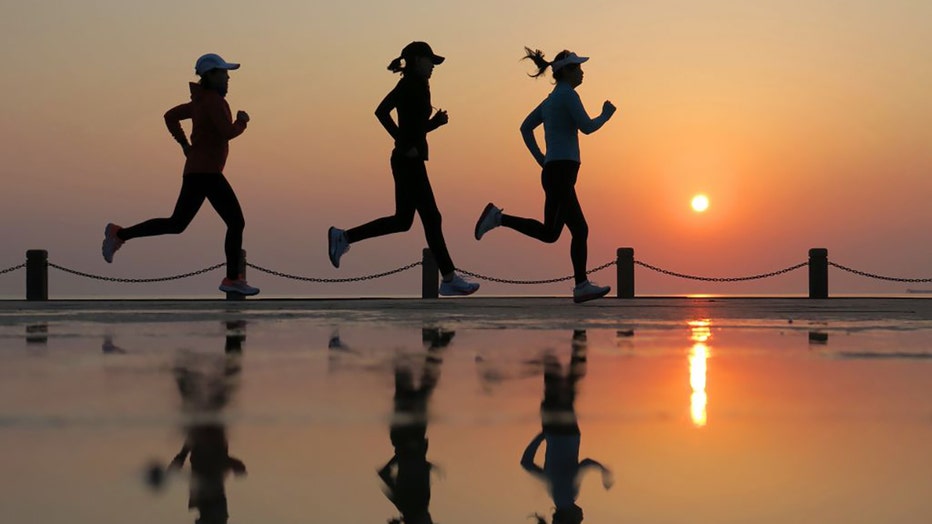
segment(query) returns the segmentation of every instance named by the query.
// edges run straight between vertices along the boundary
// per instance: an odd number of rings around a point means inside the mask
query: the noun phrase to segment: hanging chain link
[[[857,275],[881,280],[890,281],[910,283],[925,283],[932,282],[932,278],[901,278],[884,276],[870,273],[853,269],[833,262],[828,262],[829,265],[837,268]]]
[[[465,275],[484,280],[499,283],[528,285],[556,283],[571,280],[575,277],[573,275],[551,279],[535,280],[517,280],[492,277],[471,272],[457,267],[456,270]],[[586,274],[590,274],[601,270],[616,264],[615,259],[602,265],[596,267],[587,271]]]
[[[733,282],[754,280],[767,278],[776,276],[790,272],[808,265],[808,261],[776,271],[756,275],[741,277],[707,277],[688,275],[667,270],[639,261],[635,260],[634,263],[651,270],[671,276],[687,279],[714,282]]]
[[[14,271],[25,267],[27,265],[24,263],[17,265],[1,270],[0,271],[0,275]]]
[[[225,266],[225,263],[221,263],[199,270],[187,273],[163,277],[147,278],[127,278],[111,277],[92,274],[79,271],[68,268],[49,262],[48,266],[71,274],[87,278],[105,281],[127,283],[146,283],[159,282],[182,279],[205,273],[216,269]]]
[[[302,276],[294,275],[269,269],[247,262],[247,266],[261,272],[280,277],[295,280],[320,283],[339,283],[354,282],[370,280],[392,275],[413,268],[422,264],[420,260],[390,271],[374,274],[356,277],[338,278],[323,278]]]

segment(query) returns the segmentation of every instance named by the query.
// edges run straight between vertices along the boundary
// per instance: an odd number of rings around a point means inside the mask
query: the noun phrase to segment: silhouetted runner
[[[196,60],[195,71],[200,78],[199,83],[190,83],[191,101],[172,108],[165,115],[165,123],[170,133],[180,145],[186,157],[183,173],[183,183],[172,215],[167,218],[154,218],[124,229],[113,223],[106,224],[102,252],[105,261],[111,264],[115,253],[128,239],[169,234],[179,234],[185,230],[197,213],[206,198],[227,226],[224,248],[226,259],[226,276],[218,287],[221,291],[252,295],[259,293],[259,289],[249,285],[239,273],[241,258],[243,232],[245,225],[243,214],[235,193],[222,172],[229,152],[229,141],[245,131],[250,116],[244,111],[238,111],[234,121],[226,98],[230,70],[238,69],[240,64],[227,62],[215,54],[205,54]],[[181,126],[181,120],[193,120],[190,144]]]
[[[229,518],[225,482],[230,473],[239,476],[247,475],[246,467],[242,460],[230,455],[226,424],[223,420],[223,412],[238,388],[241,371],[242,344],[245,339],[245,322],[228,322],[224,356],[181,354],[174,368],[175,381],[181,396],[183,413],[189,420],[184,427],[186,441],[167,467],[167,472],[180,471],[186,460],[191,464],[188,505],[189,510],[197,510],[198,514],[195,524],[226,524]]]
[[[394,407],[390,431],[390,438],[395,452],[390,460],[377,471],[383,483],[383,492],[401,513],[401,517],[390,519],[388,524],[432,524],[433,520],[429,510],[431,496],[430,473],[436,466],[427,460],[428,442],[427,434],[428,404],[439,379],[443,351],[450,343],[456,333],[438,328],[424,327],[422,331],[422,338],[427,350],[419,385],[415,384],[414,372],[409,363],[398,360],[395,364],[395,384]]]
[[[575,330],[573,334],[571,359],[568,373],[564,376],[562,366],[556,356],[547,353],[544,358],[544,395],[540,408],[542,430],[528,445],[521,458],[521,464],[524,469],[546,483],[554,504],[552,524],[580,524],[583,520],[583,511],[576,503],[580,488],[582,475],[588,467],[601,471],[603,488],[610,489],[613,484],[612,474],[604,465],[590,458],[579,460],[579,453],[581,435],[575,410],[575,402],[578,382],[586,373],[586,363],[587,339],[585,330]],[[547,442],[543,466],[538,465],[534,460],[541,444]],[[536,514],[537,524],[546,524],[544,517]]]
[[[449,122],[447,112],[441,109],[432,116],[429,82],[434,67],[444,61],[444,57],[436,55],[426,42],[413,42],[404,47],[400,56],[389,63],[388,70],[403,75],[395,88],[384,98],[375,111],[378,120],[396,142],[391,157],[391,167],[394,180],[395,213],[347,230],[331,227],[328,232],[328,256],[334,267],[339,268],[341,256],[347,252],[351,244],[367,239],[409,230],[413,223],[415,212],[420,215],[428,246],[436,259],[442,278],[439,294],[445,296],[473,294],[480,285],[466,280],[457,274],[446,245],[441,226],[442,219],[427,174],[425,163],[428,159],[427,133]],[[397,112],[397,125],[390,115],[393,109]]]
[[[525,48],[525,59],[531,59],[538,68],[534,78],[540,77],[550,66],[556,84],[550,95],[529,114],[520,127],[525,144],[542,169],[541,182],[545,193],[544,222],[505,214],[492,203],[487,204],[475,226],[475,239],[480,240],[485,233],[498,226],[504,226],[546,243],[555,243],[559,238],[565,225],[572,235],[570,252],[576,285],[573,291],[574,301],[578,303],[602,297],[610,291],[610,287],[598,285],[588,280],[586,271],[588,226],[576,194],[575,186],[580,163],[578,131],[589,134],[597,130],[610,119],[616,109],[610,101],[604,101],[601,115],[593,119],[589,117],[575,89],[583,82],[582,64],[589,59],[566,50],[559,52],[552,62],[548,62],[541,51]],[[546,154],[541,151],[533,132],[542,123],[544,127]]]

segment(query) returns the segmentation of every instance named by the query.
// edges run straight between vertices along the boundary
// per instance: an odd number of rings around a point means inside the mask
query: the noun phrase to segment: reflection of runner
[[[388,521],[394,524],[429,524],[433,522],[429,509],[431,493],[430,472],[435,466],[427,460],[428,440],[426,436],[428,403],[438,381],[442,357],[441,352],[451,341],[455,333],[426,327],[423,331],[423,338],[428,349],[419,386],[415,385],[412,369],[400,360],[395,367],[395,387],[393,419],[390,428],[390,436],[395,455],[377,472],[384,484],[383,491],[401,513],[401,518]]]
[[[586,331],[576,330],[573,335],[573,351],[568,374],[564,376],[561,364],[553,354],[547,354],[544,359],[544,397],[541,403],[542,430],[529,444],[522,455],[521,464],[526,471],[546,482],[555,506],[552,520],[553,524],[580,523],[583,519],[583,511],[576,503],[580,487],[582,474],[589,468],[600,469],[604,488],[609,489],[613,482],[610,471],[600,463],[589,458],[578,460],[581,436],[575,411],[575,402],[578,381],[585,375],[586,357]],[[546,446],[543,467],[537,465],[534,460],[540,445],[545,442]],[[542,516],[537,516],[539,524],[547,523]]]
[[[526,59],[531,59],[538,67],[537,73],[530,76],[539,77],[550,67],[556,84],[551,94],[529,114],[521,125],[521,130],[526,146],[542,169],[541,180],[545,195],[544,221],[503,214],[501,209],[490,203],[484,209],[476,225],[475,238],[479,241],[485,233],[498,226],[504,226],[546,243],[557,242],[565,225],[572,235],[570,252],[576,285],[573,291],[574,301],[578,303],[602,297],[610,291],[609,287],[596,285],[588,280],[586,271],[588,226],[576,194],[575,186],[580,165],[578,131],[589,134],[597,130],[610,119],[617,108],[610,102],[605,100],[601,115],[591,120],[575,90],[583,81],[582,63],[589,59],[565,50],[558,53],[552,63],[545,60],[541,51],[526,49]],[[546,154],[541,151],[533,131],[542,124],[545,132]]]
[[[225,99],[229,80],[228,71],[239,68],[239,64],[226,62],[217,54],[205,54],[196,61],[195,71],[200,77],[200,83],[190,83],[191,101],[172,108],[165,115],[165,122],[172,136],[179,142],[186,157],[182,186],[172,215],[167,218],[154,218],[124,229],[110,222],[105,228],[102,253],[106,262],[111,263],[114,255],[124,242],[133,238],[182,233],[196,215],[206,198],[227,226],[224,248],[226,259],[226,277],[221,281],[220,290],[254,296],[260,289],[248,285],[239,273],[242,247],[242,239],[245,222],[239,202],[232,188],[222,172],[226,162],[229,148],[228,142],[245,131],[250,118],[245,111],[238,111],[235,120],[231,122],[231,110]],[[185,135],[180,122],[189,119],[193,121],[190,144]]]
[[[480,284],[467,281],[457,274],[446,245],[441,226],[442,219],[427,174],[425,163],[428,159],[427,133],[449,122],[446,111],[440,110],[432,116],[429,82],[434,67],[444,61],[444,57],[435,55],[426,42],[412,42],[403,49],[400,57],[390,62],[389,71],[403,74],[397,85],[376,108],[376,116],[396,143],[391,156],[391,167],[394,180],[395,213],[348,230],[331,227],[328,232],[328,250],[331,263],[339,269],[340,257],[349,250],[350,244],[371,238],[406,231],[411,227],[416,213],[420,216],[428,246],[436,259],[442,276],[439,293],[444,296],[473,294]],[[390,115],[393,109],[397,112],[397,125]]]
[[[225,489],[225,480],[230,472],[238,476],[246,475],[246,466],[241,460],[230,455],[225,424],[219,419],[221,411],[226,407],[237,386],[237,380],[241,370],[239,354],[245,335],[242,330],[244,322],[227,322],[226,357],[202,360],[189,356],[182,358],[175,368],[176,383],[181,394],[183,411],[194,420],[185,427],[185,442],[167,468],[176,471],[182,468],[186,460],[190,461],[191,469],[188,509],[197,509],[199,516],[194,524],[226,524],[228,517],[228,507]]]

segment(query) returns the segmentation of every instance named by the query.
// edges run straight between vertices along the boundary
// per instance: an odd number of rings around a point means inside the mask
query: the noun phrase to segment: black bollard
[[[246,250],[241,250],[241,256],[239,262],[239,266],[238,273],[242,279],[245,279],[246,273]],[[241,301],[246,299],[246,296],[240,293],[232,292],[226,292],[226,301]]]
[[[430,249],[424,248],[422,254],[422,298],[439,298],[439,269],[436,261]]]
[[[29,301],[48,301],[48,252],[45,250],[37,250],[27,250],[26,255],[26,299]]]
[[[634,263],[634,249],[629,247],[624,248],[618,248],[616,253],[617,298],[635,298]]]
[[[813,248],[809,250],[809,298],[814,298],[823,299],[828,298],[828,261],[826,248]]]

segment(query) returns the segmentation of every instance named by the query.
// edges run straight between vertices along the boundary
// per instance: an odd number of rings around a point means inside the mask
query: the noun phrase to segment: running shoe
[[[248,285],[246,280],[241,277],[234,280],[227,278],[223,279],[219,287],[220,290],[229,293],[238,293],[247,296],[252,296],[258,294],[261,289]]]
[[[330,261],[335,268],[339,268],[341,256],[350,250],[350,245],[346,237],[345,231],[334,227],[330,227],[328,233],[328,253]]]
[[[441,296],[461,296],[470,295],[476,292],[480,287],[479,283],[471,282],[458,275],[456,275],[449,281],[442,281],[438,291]]]
[[[104,260],[108,263],[112,263],[114,254],[123,245],[124,241],[119,238],[116,234],[123,228],[112,223],[108,223],[105,227],[104,233],[105,237],[102,243],[102,253]]]
[[[501,225],[502,213],[502,209],[498,208],[491,203],[488,203],[481,214],[476,224],[474,233],[476,241],[480,240],[485,233]]]
[[[600,286],[588,280],[575,286],[573,290],[573,299],[575,303],[580,303],[600,298],[604,296],[610,292],[611,288],[610,286]]]

